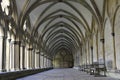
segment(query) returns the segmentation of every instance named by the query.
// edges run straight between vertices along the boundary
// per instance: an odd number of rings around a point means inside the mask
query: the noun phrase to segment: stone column
[[[41,68],[41,56],[39,52],[39,68]]]
[[[113,45],[114,55],[113,68],[115,70],[117,70],[116,57],[116,52],[115,39],[115,33],[114,32],[112,33],[113,39]]]
[[[47,68],[47,56],[45,56],[45,68]]]
[[[97,62],[99,62],[99,58],[98,49],[98,34],[97,32],[96,39],[96,52],[97,58]]]
[[[46,56],[44,56],[44,68],[46,68]]]
[[[52,65],[52,61],[50,60],[49,66],[52,67],[54,67]]]
[[[26,66],[26,69],[30,69],[30,48],[26,48],[26,52],[25,56],[26,60],[25,58],[26,62],[26,64],[25,62]]]
[[[47,60],[47,68],[49,68],[49,57]]]
[[[93,46],[91,46],[91,60],[93,66]]]
[[[85,53],[84,46],[82,46],[82,52],[83,50],[82,54],[83,52],[82,57],[82,61],[84,62],[82,62],[84,66],[85,64]]]
[[[83,65],[83,47],[81,47],[81,65]]]
[[[48,58],[46,58],[46,68],[48,68]]]
[[[79,63],[81,67],[82,63],[82,46],[81,44],[80,51],[80,63]]]
[[[2,36],[0,36],[0,50],[1,48],[0,53],[0,71],[7,71],[5,70],[6,64],[5,66],[6,62],[5,57],[6,57],[5,53],[6,49],[5,45],[6,47],[6,37]]]
[[[50,59],[48,59],[48,67],[50,67]]]
[[[23,45],[21,45],[20,50],[21,50],[20,55],[20,68],[21,70],[25,69],[25,46]]]
[[[88,61],[87,57],[88,57],[87,53],[86,44],[85,45],[85,55],[86,61],[86,65],[88,65],[87,61]]]
[[[27,69],[28,63],[28,50],[27,46],[25,46],[25,50],[24,61],[24,65],[25,69]]]
[[[33,49],[32,58],[32,69],[36,68],[35,67],[35,49]]]
[[[87,65],[89,65],[88,60],[89,62],[88,57],[89,57],[88,54],[89,54],[88,47],[88,43],[86,41],[86,48],[85,46],[86,50],[86,55],[87,61]]]
[[[35,66],[36,70],[38,67],[37,63],[38,65],[38,61],[37,58],[38,60],[38,55],[36,51],[35,54]]]
[[[50,69],[50,59],[48,59],[48,66]]]
[[[29,51],[28,56],[28,61],[29,69],[32,69],[32,52],[33,48],[28,48],[28,53]]]
[[[105,48],[104,39],[99,40],[102,42],[102,46],[103,54],[103,60],[104,68],[106,68],[106,64],[105,60],[106,62],[105,57]],[[106,76],[106,71],[104,69],[104,76]]]
[[[88,41],[88,64],[92,63],[90,61],[90,46]]]
[[[48,58],[46,56],[46,67],[47,69],[48,62]]]
[[[40,54],[40,65],[42,69],[43,67],[43,55]]]
[[[39,52],[36,52],[35,55],[35,68],[39,68]]]
[[[12,70],[20,70],[20,41],[12,41],[11,44],[12,48],[11,46],[11,66]]]
[[[46,63],[44,63],[45,61],[44,55],[42,56],[43,58],[43,68],[45,68],[44,64]]]
[[[10,45],[11,39],[7,39],[6,52],[6,70],[9,71],[10,71]]]
[[[51,63],[52,63],[50,59],[49,60],[49,69],[51,67]]]

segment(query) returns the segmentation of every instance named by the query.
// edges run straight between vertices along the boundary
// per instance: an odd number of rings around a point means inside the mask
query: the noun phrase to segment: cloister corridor
[[[0,0],[0,80],[120,80],[120,0]]]

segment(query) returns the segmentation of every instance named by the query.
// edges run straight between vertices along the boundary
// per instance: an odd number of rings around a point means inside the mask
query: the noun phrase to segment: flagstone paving
[[[120,79],[116,79],[109,77],[95,77],[92,75],[90,75],[84,72],[79,71],[75,69],[54,69],[52,70],[51,70],[43,72],[33,75],[25,77],[18,79],[16,80],[118,80]]]

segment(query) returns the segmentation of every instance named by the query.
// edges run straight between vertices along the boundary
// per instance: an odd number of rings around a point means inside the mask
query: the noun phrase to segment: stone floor
[[[91,75],[84,73],[86,72],[81,72],[77,70],[73,69],[54,69],[52,70],[51,70],[44,72],[33,75],[18,79],[16,80],[118,80],[120,79],[116,79],[109,77],[95,77]]]

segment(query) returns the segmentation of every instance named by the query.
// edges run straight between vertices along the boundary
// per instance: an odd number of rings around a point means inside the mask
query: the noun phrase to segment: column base
[[[8,70],[4,69],[1,69],[0,72],[6,72]]]
[[[6,69],[6,72],[10,72],[11,70],[10,69]]]
[[[115,72],[120,72],[117,68],[116,66],[115,69],[114,67]]]
[[[16,68],[15,71],[20,71],[20,68]]]
[[[11,71],[15,71],[15,69],[13,68],[11,69],[9,70]]]

